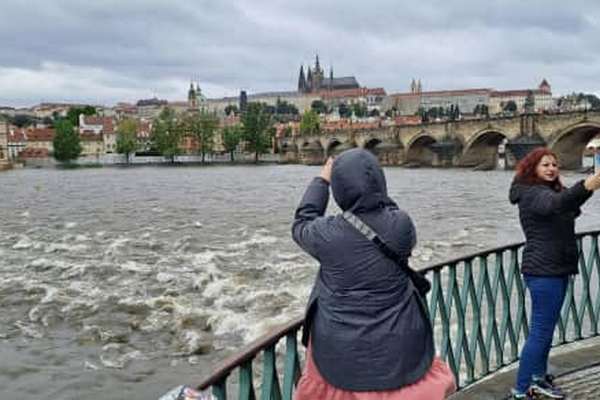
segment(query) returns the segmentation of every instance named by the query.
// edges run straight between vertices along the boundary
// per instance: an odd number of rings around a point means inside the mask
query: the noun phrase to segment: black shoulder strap
[[[392,249],[385,244],[371,227],[366,224],[358,217],[350,211],[345,211],[342,215],[344,219],[348,222],[354,227],[369,240],[376,244],[379,249],[387,256],[399,264],[403,269],[410,268],[400,255]]]

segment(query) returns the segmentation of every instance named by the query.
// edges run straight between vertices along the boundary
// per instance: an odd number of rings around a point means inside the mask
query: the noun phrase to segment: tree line
[[[220,132],[224,150],[229,153],[231,161],[235,161],[234,154],[239,145],[243,144],[246,150],[254,154],[254,161],[258,162],[260,155],[268,151],[275,133],[273,125],[275,120],[273,112],[266,104],[250,102],[240,116],[240,124],[219,128],[219,119],[215,112],[202,109],[180,114],[166,106],[153,121],[149,143],[143,144],[138,139],[139,122],[131,118],[122,119],[117,126],[116,152],[125,155],[128,164],[131,154],[142,151],[148,154],[162,155],[174,163],[177,155],[182,154],[182,144],[186,139],[195,141],[195,146],[203,164],[206,160],[206,155],[214,152],[216,135]],[[55,134],[53,141],[54,157],[58,162],[67,163],[77,159],[81,155],[82,149],[80,138],[77,132],[78,119],[62,118],[54,122]]]

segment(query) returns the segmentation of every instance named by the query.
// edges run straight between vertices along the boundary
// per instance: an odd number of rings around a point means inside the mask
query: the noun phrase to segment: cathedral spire
[[[301,65],[299,74],[298,85],[298,91],[301,92],[306,92],[306,81],[304,73],[303,65]]]

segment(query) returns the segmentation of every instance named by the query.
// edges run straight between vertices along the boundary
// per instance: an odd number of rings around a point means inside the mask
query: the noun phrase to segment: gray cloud
[[[368,3],[353,1],[270,1],[114,0],[83,2],[74,0],[34,1],[4,1],[0,18],[0,38],[4,46],[0,56],[0,105],[29,105],[42,101],[90,101],[108,104],[152,96],[183,101],[190,79],[198,80],[208,97],[236,94],[241,88],[251,91],[290,90],[295,87],[299,65],[313,62],[316,51],[325,67],[333,66],[336,75],[355,75],[363,85],[383,87],[389,92],[406,91],[412,77],[421,78],[426,89],[489,87],[504,89],[533,87],[546,77],[556,93],[576,91],[600,92],[597,74],[600,56],[600,6],[593,1],[576,0],[568,2],[499,0],[487,2],[467,1],[423,1],[409,6],[386,0]]]

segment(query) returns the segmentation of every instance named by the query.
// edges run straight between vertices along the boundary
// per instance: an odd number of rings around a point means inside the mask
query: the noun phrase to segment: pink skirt
[[[418,381],[412,384],[398,389],[383,391],[367,391],[355,392],[337,388],[326,382],[319,372],[313,360],[310,345],[306,355],[306,365],[298,383],[294,399],[299,400],[440,400],[444,399],[456,391],[454,376],[447,364],[438,357],[435,358],[428,372]]]

